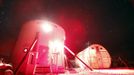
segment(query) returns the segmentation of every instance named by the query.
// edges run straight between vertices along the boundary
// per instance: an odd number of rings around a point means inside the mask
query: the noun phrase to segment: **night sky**
[[[8,57],[10,56],[22,25],[27,22],[31,20],[38,19],[46,19],[60,25],[65,29],[66,35],[66,40],[65,44],[76,53],[77,53],[84,49],[89,45],[96,43],[103,45],[109,52],[112,57],[116,56],[118,57],[119,56],[126,60],[128,60],[128,62],[132,62],[134,57],[134,5],[134,1],[132,0],[0,0],[0,52],[1,50],[0,55],[3,56]]]

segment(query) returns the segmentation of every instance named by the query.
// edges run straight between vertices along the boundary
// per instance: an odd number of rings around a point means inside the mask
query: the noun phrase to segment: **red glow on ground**
[[[90,75],[88,74],[93,75],[134,75],[134,69],[94,69],[93,71],[89,71],[88,69],[81,70],[83,69],[75,69],[76,73],[77,73],[80,75]],[[76,75],[77,75],[78,74],[76,74]]]
[[[111,74],[115,74],[117,75],[124,74],[122,75],[127,74],[132,74],[130,75],[134,74],[134,70],[132,69],[101,69],[99,70],[93,70],[96,72],[104,73]]]

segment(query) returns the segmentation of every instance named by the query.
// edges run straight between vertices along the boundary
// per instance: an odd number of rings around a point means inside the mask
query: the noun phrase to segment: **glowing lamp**
[[[27,48],[25,48],[24,50],[25,54],[27,52]]]
[[[49,41],[49,47],[51,52],[53,53],[60,52],[62,49],[63,51],[64,46],[63,42],[59,40],[55,40],[53,41]]]
[[[51,32],[53,29],[52,25],[50,24],[52,23],[47,22],[43,22],[41,26],[42,30],[45,32]]]

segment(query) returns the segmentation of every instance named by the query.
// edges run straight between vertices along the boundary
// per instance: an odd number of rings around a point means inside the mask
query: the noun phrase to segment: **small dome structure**
[[[102,45],[97,44],[93,44],[91,45],[82,51],[77,54],[78,57],[82,60],[89,66],[93,68],[98,68],[96,69],[101,68],[110,68],[111,63],[111,59],[110,55],[107,50],[107,49],[102,46]],[[86,68],[85,67],[76,57],[75,60],[75,61],[78,66],[82,68]]]

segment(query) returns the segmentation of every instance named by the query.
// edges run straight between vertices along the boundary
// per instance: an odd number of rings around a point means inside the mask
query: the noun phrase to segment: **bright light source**
[[[51,52],[53,53],[58,52],[62,52],[60,51],[64,49],[64,45],[62,41],[58,40],[52,40],[54,41],[49,41],[49,47]]]
[[[28,50],[26,47],[24,50],[25,54]]]
[[[43,22],[41,28],[42,28],[44,32],[50,32],[54,29],[53,28],[50,22]]]

